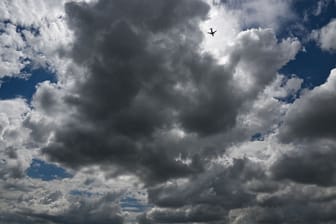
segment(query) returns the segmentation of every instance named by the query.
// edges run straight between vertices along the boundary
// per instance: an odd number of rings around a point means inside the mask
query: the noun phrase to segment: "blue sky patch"
[[[250,141],[264,141],[264,137],[261,133],[257,133],[252,136],[251,137]]]
[[[26,39],[23,33],[21,32],[25,30],[30,32],[31,33],[35,36],[39,36],[40,34],[40,29],[38,27],[30,26],[26,27],[28,26],[16,25],[16,31],[17,33],[21,33],[21,36],[25,41]]]
[[[12,99],[18,97],[22,97],[26,99],[30,102],[32,97],[36,90],[36,85],[41,82],[49,80],[49,81],[54,83],[57,81],[54,73],[49,70],[44,68],[32,69],[28,66],[22,70],[22,74],[27,74],[28,78],[20,77],[5,77],[0,80],[1,84],[0,89],[0,99]]]
[[[321,9],[321,11],[317,15],[318,9],[318,1],[304,0],[298,0],[293,2],[293,9],[300,19],[300,22],[303,22],[306,28],[310,29],[316,29],[320,28],[328,23],[333,18],[335,18],[336,6],[334,0],[329,0],[325,1],[324,5]]]
[[[16,26],[16,32],[19,33],[20,33],[21,37],[25,42],[26,40],[26,38],[23,32],[21,31],[27,31],[34,35],[35,37],[40,35],[40,27],[37,27],[33,25],[27,26],[22,25],[13,23],[12,21],[7,19],[8,20],[0,20],[0,23],[4,24],[5,28],[6,26],[7,28],[8,24]],[[1,33],[1,28],[0,30],[0,34],[4,32],[4,30],[3,29]]]
[[[141,201],[137,199],[129,196],[124,196],[120,201],[120,203],[119,203],[123,211],[134,212],[145,212],[148,208],[152,207],[151,206],[147,204],[145,205],[140,202]]]
[[[330,52],[322,51],[315,41],[311,40],[309,36],[313,30],[317,30],[328,24],[336,15],[336,2],[330,0],[325,2],[323,6],[318,13],[318,1],[300,0],[293,2],[293,8],[299,19],[294,23],[288,26],[277,35],[281,38],[285,38],[289,36],[297,36],[304,46],[305,50],[298,53],[296,56],[295,60],[291,61],[279,71],[283,74],[291,76],[293,73],[304,80],[302,87],[309,88],[320,85],[325,82],[328,77],[330,72],[336,65],[336,54]]]
[[[336,4],[333,0],[325,1],[329,3],[327,4],[325,3],[318,15],[317,13],[318,9],[318,1],[304,0],[297,0],[292,2],[292,9],[295,13],[297,18],[295,20],[283,25],[282,28],[278,34],[278,37],[285,38],[289,36],[293,36],[297,37],[302,40],[306,40],[311,31],[315,29],[319,29],[329,23],[331,19],[335,18]]]
[[[309,42],[305,47],[307,52],[301,51],[296,55],[296,60],[291,61],[280,70],[280,73],[290,76],[293,74],[304,80],[302,87],[307,87],[309,88],[320,85],[325,82],[328,77],[330,72],[336,65],[336,54],[331,53],[323,51],[313,42]]]
[[[31,164],[29,168],[26,170],[26,174],[30,177],[34,179],[40,179],[44,181],[50,181],[56,179],[72,178],[72,175],[62,168],[53,164],[48,163],[42,160],[37,159],[33,159]]]

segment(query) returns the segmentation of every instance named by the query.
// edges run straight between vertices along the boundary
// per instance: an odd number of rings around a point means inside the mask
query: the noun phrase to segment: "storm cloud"
[[[49,158],[74,168],[92,164],[98,164],[112,166],[115,174],[128,173],[135,174],[150,182],[162,181],[172,178],[187,176],[202,171],[207,159],[201,149],[193,149],[194,141],[223,133],[234,127],[240,109],[248,99],[252,101],[263,88],[275,78],[276,70],[293,58],[299,46],[298,42],[289,39],[278,43],[272,31],[258,29],[246,32],[237,37],[237,44],[231,48],[229,65],[221,65],[211,54],[201,53],[200,43],[204,37],[198,23],[207,17],[209,5],[202,1],[126,1],[99,1],[95,3],[66,3],[67,20],[76,37],[72,48],[68,54],[78,65],[86,68],[82,81],[77,84],[73,94],[64,97],[66,104],[76,108],[77,113],[56,132],[54,139],[43,151]],[[241,86],[236,84],[234,76],[237,68],[250,68],[251,83],[243,94],[240,90]],[[180,131],[186,138],[177,136],[169,137],[169,133],[175,129]],[[192,159],[190,164],[177,159],[180,155],[184,159]],[[39,104],[48,111],[48,104]],[[185,141],[191,142],[191,146],[185,147]],[[268,63],[267,70],[258,68],[265,67],[264,63]],[[46,93],[43,102],[48,102]],[[275,48],[269,50],[270,45]]]
[[[336,71],[334,68],[330,73],[330,74],[326,83],[316,87],[312,90],[307,92],[298,100],[294,104],[287,113],[283,127],[280,130],[280,139],[285,142],[296,140],[304,140],[324,138],[328,138],[335,139],[335,135],[336,131],[335,127],[336,119],[333,115],[336,111],[336,107],[334,103],[336,96],[335,92],[336,80]]]
[[[38,83],[32,97],[27,101],[24,96],[0,101],[0,196],[0,223],[104,223],[149,224],[164,223],[237,224],[252,223],[282,224],[293,223],[324,224],[335,222],[336,195],[335,152],[335,104],[336,70],[332,70],[325,83],[306,88],[310,79],[299,74],[287,74],[302,60],[307,43],[285,32],[294,26],[283,27],[292,20],[303,26],[307,21],[298,21],[293,1],[239,0],[135,0],[37,1],[0,3],[4,21],[0,28],[0,47],[2,60],[8,62],[0,72],[0,76],[12,76],[23,75],[21,69],[27,64],[42,68],[55,74],[56,79]],[[314,44],[332,55],[332,19],[328,26],[317,28]],[[206,33],[210,27],[217,31],[213,37]],[[42,8],[40,13],[35,4]],[[31,12],[25,8],[34,7]]]

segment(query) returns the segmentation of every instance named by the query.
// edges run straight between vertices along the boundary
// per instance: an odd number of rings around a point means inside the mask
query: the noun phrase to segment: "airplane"
[[[214,36],[214,34],[218,31],[215,30],[214,32],[213,28],[210,28],[210,32],[207,33],[211,35]]]

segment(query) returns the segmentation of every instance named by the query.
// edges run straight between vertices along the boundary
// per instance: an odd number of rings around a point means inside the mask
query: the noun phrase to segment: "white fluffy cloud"
[[[31,159],[34,153],[26,149],[30,149],[29,144],[29,130],[25,128],[22,124],[26,116],[30,109],[26,102],[22,99],[16,99],[14,100],[1,100],[0,103],[0,156],[1,160],[0,164],[1,168],[0,174],[0,178],[4,179],[17,178],[21,178],[24,176],[24,172],[27,167],[29,167]]]
[[[207,19],[201,23],[201,27],[204,32],[208,32],[210,26],[219,32],[213,37],[206,34],[203,45],[204,50],[212,53],[219,58],[220,62],[225,62],[225,56],[228,46],[233,44],[238,33],[243,30],[249,28],[270,28],[275,34],[288,22],[297,18],[291,8],[291,0],[279,0],[281,1],[273,0],[242,0],[238,1],[234,0],[204,0],[212,6]]]
[[[277,70],[279,69],[289,61],[294,59],[301,46],[300,42],[294,38],[283,39],[279,44],[274,32],[270,29],[251,29],[239,33],[234,41],[227,50],[231,53],[228,58],[231,63],[238,66],[235,69],[235,75],[236,83],[241,86],[241,92],[248,92],[262,89],[265,85],[270,83],[275,78]]]
[[[66,1],[6,1],[0,3],[0,27],[1,32],[0,39],[0,50],[2,66],[0,70],[0,77],[9,76],[17,76],[22,77],[21,70],[30,64],[34,67],[51,65],[53,68],[62,69],[62,64],[64,64],[58,56],[61,47],[65,47],[67,43],[71,43],[71,34],[67,28],[64,18],[65,15],[63,6]]]
[[[24,60],[25,56],[23,51],[26,47],[26,43],[23,40],[20,34],[16,32],[16,26],[10,24],[4,25],[6,24],[1,24],[0,29],[4,31],[2,33],[0,36],[0,52],[1,56],[0,60],[2,65],[0,69],[0,78],[4,76],[17,75],[21,72],[19,71],[24,68],[27,63]]]
[[[281,28],[281,26],[295,18],[295,14],[292,10],[291,6],[292,2],[291,0],[242,0],[238,1],[234,0],[214,0],[218,4],[224,4],[224,7],[236,14],[235,15],[242,27],[256,27],[271,28],[277,30]]]
[[[313,31],[312,35],[313,37],[317,42],[320,46],[322,50],[329,51],[336,51],[336,19],[333,19],[326,25],[319,30]]]

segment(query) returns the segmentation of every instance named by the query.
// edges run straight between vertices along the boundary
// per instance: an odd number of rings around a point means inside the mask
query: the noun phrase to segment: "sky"
[[[336,0],[76,0],[2,0],[0,7],[0,223],[83,224],[156,224],[160,223],[183,224],[286,224],[290,223],[323,224],[336,223],[336,117]],[[217,31],[214,36],[207,34],[211,27]]]

